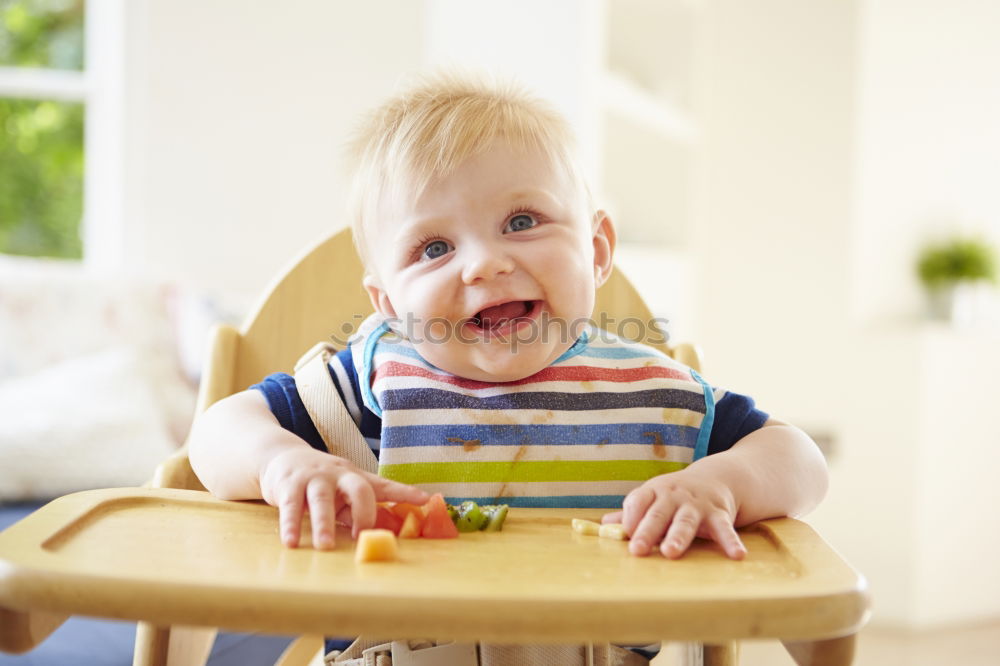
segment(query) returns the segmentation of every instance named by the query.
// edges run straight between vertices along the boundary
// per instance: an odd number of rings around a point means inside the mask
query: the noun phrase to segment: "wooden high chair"
[[[0,650],[20,652],[32,648],[73,613],[138,621],[134,665],[204,664],[217,628],[308,636],[291,645],[278,663],[285,666],[310,660],[321,646],[322,635],[349,636],[391,631],[395,636],[504,642],[690,641],[708,664],[736,664],[738,639],[780,638],[798,664],[845,666],[853,659],[854,635],[868,617],[868,600],[864,581],[805,524],[791,519],[768,520],[740,531],[749,553],[743,562],[729,561],[711,543],[697,542],[681,560],[629,557],[624,543],[579,536],[569,529],[570,517],[600,518],[601,510],[513,509],[501,534],[464,536],[458,540],[407,540],[398,563],[354,565],[350,535],[339,534],[335,551],[313,551],[305,528],[303,548],[286,549],[278,542],[276,509],[259,502],[224,502],[205,493],[183,449],[162,464],[146,488],[87,491],[60,498],[0,534]],[[222,324],[213,330],[198,402],[198,411],[276,371],[290,371],[298,357],[319,340],[343,340],[371,311],[349,231],[345,229],[312,248],[275,281],[240,330]],[[599,292],[595,313],[650,322],[651,314],[627,279],[616,270]],[[669,348],[650,331],[646,341],[700,370],[699,350],[689,344]],[[653,660],[663,664],[675,650]]]

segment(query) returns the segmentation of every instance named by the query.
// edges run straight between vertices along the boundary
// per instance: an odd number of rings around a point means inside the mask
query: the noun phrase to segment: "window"
[[[85,9],[83,0],[0,0],[0,252],[25,255],[81,258],[83,253],[84,167],[84,130],[87,89],[84,71]]]

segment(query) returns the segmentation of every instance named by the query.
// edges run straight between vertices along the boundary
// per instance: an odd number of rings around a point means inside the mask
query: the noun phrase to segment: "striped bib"
[[[523,507],[620,508],[625,495],[651,477],[682,469],[707,453],[716,397],[697,373],[653,348],[621,339],[606,331],[590,328],[552,365],[529,377],[517,381],[498,383],[470,380],[447,373],[423,360],[410,343],[375,315],[363,324],[351,345],[365,405],[382,418],[379,475],[444,495],[450,504],[469,499],[488,504],[501,503]]]

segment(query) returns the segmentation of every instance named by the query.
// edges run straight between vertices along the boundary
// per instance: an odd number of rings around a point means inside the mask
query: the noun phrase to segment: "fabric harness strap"
[[[320,342],[302,357],[295,366],[294,377],[300,399],[331,454],[350,460],[361,469],[376,474],[379,462],[361,434],[340,397],[329,373],[330,359],[337,351],[330,343]]]

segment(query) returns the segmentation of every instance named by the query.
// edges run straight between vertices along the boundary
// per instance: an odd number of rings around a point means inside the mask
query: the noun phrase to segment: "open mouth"
[[[541,305],[541,301],[530,300],[526,301],[511,301],[495,305],[484,309],[476,313],[469,321],[470,325],[479,330],[486,333],[499,333],[504,332],[521,323],[526,323],[535,317]]]

